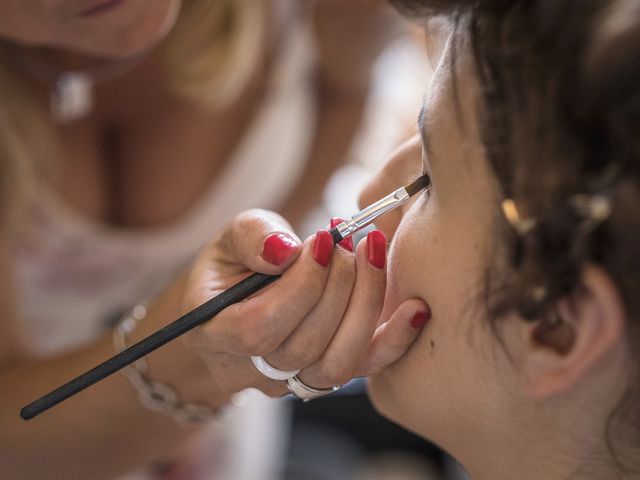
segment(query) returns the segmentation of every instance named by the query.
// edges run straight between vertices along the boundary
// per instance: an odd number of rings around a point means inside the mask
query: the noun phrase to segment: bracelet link
[[[217,412],[207,405],[201,404],[181,402],[178,394],[175,388],[166,383],[151,379],[148,375],[149,368],[146,358],[142,358],[123,369],[122,372],[129,380],[138,393],[141,404],[152,411],[167,414],[180,424],[188,426],[197,426],[218,417]],[[147,308],[143,305],[138,304],[118,322],[113,331],[113,340],[116,351],[119,353],[128,348],[128,338],[138,325],[147,315]]]

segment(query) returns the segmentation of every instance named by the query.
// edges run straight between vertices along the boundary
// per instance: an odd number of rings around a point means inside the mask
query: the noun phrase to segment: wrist
[[[219,409],[229,401],[229,397],[218,389],[203,361],[178,339],[161,347],[125,369],[123,371],[138,392],[142,404],[152,410],[166,413],[182,424],[197,425],[214,417]],[[178,281],[147,308],[140,305],[135,306],[129,314],[125,316],[114,330],[114,343],[118,351],[136,343],[179,317],[184,282]]]

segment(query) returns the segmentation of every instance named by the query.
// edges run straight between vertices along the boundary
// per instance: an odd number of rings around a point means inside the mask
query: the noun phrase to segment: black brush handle
[[[155,350],[201,324],[209,320],[229,306],[245,299],[278,279],[282,275],[270,275],[254,273],[173,322],[169,324],[102,363],[22,408],[19,415],[26,420],[32,418],[112,374],[131,364]],[[335,245],[343,240],[342,236],[335,227],[330,231]]]
[[[270,275],[254,273],[188,313],[102,363],[24,407],[20,410],[20,416],[26,420],[30,419],[90,386],[136,361],[160,347],[210,319],[232,304],[239,302],[278,279],[281,275]]]

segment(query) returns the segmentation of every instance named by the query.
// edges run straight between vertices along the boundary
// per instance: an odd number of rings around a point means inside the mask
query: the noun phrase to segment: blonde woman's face
[[[366,203],[425,171],[431,178],[430,193],[421,192],[398,226],[389,253],[389,273],[384,315],[389,315],[406,299],[421,298],[431,307],[432,317],[416,341],[402,358],[372,379],[369,389],[373,402],[381,412],[407,428],[435,441],[454,453],[464,449],[464,432],[500,405],[500,388],[495,387],[502,379],[495,374],[500,368],[500,349],[487,324],[485,302],[482,297],[485,274],[496,237],[497,186],[479,139],[475,117],[475,86],[472,73],[462,65],[457,69],[456,82],[452,81],[450,65],[446,62],[438,69],[424,106],[424,123],[422,130],[428,144],[426,150],[418,137],[390,161],[381,173],[365,191],[360,203]],[[394,230],[393,220],[386,218],[387,225],[378,225],[383,229]],[[457,103],[452,86],[457,85]]]
[[[174,24],[182,0],[0,0],[0,37],[28,46],[60,48],[94,56],[109,57],[135,54],[145,50],[163,38]]]

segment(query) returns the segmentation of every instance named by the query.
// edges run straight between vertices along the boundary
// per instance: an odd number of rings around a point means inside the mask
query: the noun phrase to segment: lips
[[[124,2],[124,0],[103,0],[95,5],[83,11],[78,15],[81,17],[88,17],[98,15],[106,12],[115,8]]]

